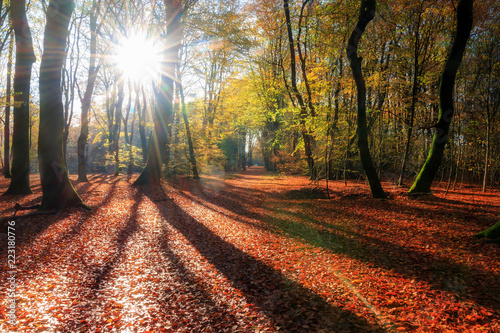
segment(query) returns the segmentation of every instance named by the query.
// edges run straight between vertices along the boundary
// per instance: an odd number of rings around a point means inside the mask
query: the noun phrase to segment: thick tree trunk
[[[3,173],[5,178],[11,178],[10,165],[10,124],[11,102],[11,87],[12,67],[14,44],[14,37],[12,32],[10,38],[11,38],[9,50],[7,69],[6,96],[6,103],[4,111],[5,112],[4,135],[4,168]]]
[[[350,64],[352,70],[358,93],[357,114],[357,127],[358,145],[361,161],[374,198],[387,198],[383,190],[370,154],[368,142],[368,134],[366,116],[366,87],[362,72],[362,58],[357,56],[357,49],[359,41],[368,23],[374,18],[376,6],[376,0],[362,0],[360,9],[360,13],[357,25],[350,37],[346,51]]]
[[[13,156],[11,174],[11,182],[5,194],[28,194],[32,193],[30,188],[29,175],[29,135],[30,117],[29,113],[30,89],[30,85],[32,65],[36,61],[33,49],[31,33],[26,16],[25,6],[26,4],[25,0],[16,0],[11,3],[11,11],[12,23],[14,30],[16,42],[16,60],[14,82],[13,86],[14,90],[14,122],[12,146],[12,154]]]
[[[40,174],[43,196],[40,210],[51,211],[56,211],[69,206],[84,206],[69,180],[63,153],[64,107],[62,102],[61,81],[61,70],[66,56],[65,45],[68,35],[68,25],[75,3],[71,0],[63,2],[51,0],[47,12],[47,22],[44,37],[44,50],[40,70],[40,121],[38,145]]]
[[[473,21],[473,0],[460,0],[457,6],[457,14],[456,31],[451,49],[445,64],[441,77],[441,81],[439,95],[439,112],[438,121],[435,127],[435,131],[428,157],[414,183],[408,192],[413,195],[429,194],[431,185],[442,161],[445,147],[448,140],[448,134],[454,111],[453,98],[453,93],[456,74],[460,65],[472,27]]]
[[[155,109],[154,130],[149,143],[149,152],[147,164],[140,176],[134,183],[134,185],[161,185],[162,164],[168,159],[169,152],[168,148],[170,133],[171,122],[173,113],[173,93],[175,70],[178,60],[178,55],[183,36],[180,34],[181,26],[180,22],[182,15],[182,2],[179,0],[165,0],[165,7],[169,16],[167,27],[167,34],[165,43],[168,47],[164,50],[164,58],[162,64],[160,88],[156,93],[157,105]]]
[[[96,67],[97,37],[97,22],[98,8],[95,0],[93,0],[92,8],[90,16],[90,59],[87,84],[83,98],[81,101],[82,106],[80,135],[78,139],[77,147],[78,161],[78,182],[88,182],[86,168],[87,163],[85,154],[89,131],[89,113],[92,96],[99,67]]]

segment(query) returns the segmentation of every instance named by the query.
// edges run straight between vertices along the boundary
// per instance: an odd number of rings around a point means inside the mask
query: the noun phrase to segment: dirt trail
[[[16,327],[8,325],[8,272],[6,251],[3,243],[0,255],[1,274],[0,331],[37,332],[239,332],[279,331],[292,332],[358,332],[466,330],[499,330],[499,264],[489,258],[498,258],[498,247],[486,245],[464,235],[464,218],[471,230],[480,230],[500,213],[498,194],[484,197],[457,194],[428,201],[412,201],[393,188],[391,200],[383,202],[370,199],[365,184],[356,183],[347,188],[335,182],[331,184],[331,200],[304,177],[276,177],[265,174],[261,168],[251,168],[245,172],[217,177],[204,177],[200,180],[182,179],[161,188],[131,187],[131,178],[94,175],[89,184],[76,184],[76,188],[93,211],[70,210],[57,215],[16,219]],[[35,194],[22,198],[0,198],[2,216],[12,215],[12,199],[24,204],[36,202],[40,196],[39,182],[33,179]],[[475,205],[478,200],[490,206],[490,216]],[[8,185],[3,179],[0,190]]]

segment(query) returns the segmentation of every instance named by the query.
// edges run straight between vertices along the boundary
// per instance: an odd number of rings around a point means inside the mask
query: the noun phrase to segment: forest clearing
[[[331,199],[327,198],[324,180],[317,187],[305,177],[276,176],[264,172],[262,167],[253,167],[244,172],[202,177],[198,180],[183,178],[156,188],[130,186],[136,176],[90,175],[90,183],[75,183],[76,175],[71,176],[76,189],[92,209],[71,208],[58,214],[16,218],[16,239],[18,332],[391,332],[500,332],[500,287],[499,246],[471,236],[492,224],[500,214],[500,200],[498,192],[483,194],[478,186],[463,186],[445,195],[443,186],[433,187],[434,197],[411,198],[404,189],[385,183],[390,199],[382,201],[371,198],[367,182],[329,182]],[[34,177],[32,194],[18,199],[25,206],[38,202],[41,195],[39,179]],[[14,203],[2,197],[0,201],[1,216],[13,216]],[[7,325],[6,298],[2,296],[0,324],[2,332],[14,328]],[[5,294],[7,280],[6,253],[2,247],[1,291]],[[8,183],[2,179],[0,189],[4,190]]]

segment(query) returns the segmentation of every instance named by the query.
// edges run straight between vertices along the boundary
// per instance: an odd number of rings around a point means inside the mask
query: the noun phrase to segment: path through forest
[[[200,180],[183,178],[158,190],[131,186],[135,177],[102,175],[93,175],[88,183],[74,184],[91,211],[73,209],[57,214],[15,219],[16,255],[16,282],[17,330],[7,324],[8,317],[6,235],[6,221],[2,222],[1,273],[0,331],[37,332],[245,332],[278,331],[293,332],[482,331],[500,332],[500,291],[499,246],[469,237],[500,218],[499,192],[483,194],[474,188],[463,188],[447,195],[437,188],[433,198],[415,199],[407,196],[404,189],[385,183],[391,198],[385,201],[371,199],[366,183],[331,182],[331,199],[327,199],[323,181],[318,189],[304,177],[278,177],[264,173],[262,168],[255,167],[241,173],[204,177]],[[0,199],[1,216],[13,216],[14,200],[25,205],[39,202],[41,195],[39,179],[33,177],[34,195]],[[4,191],[8,182],[2,178],[0,190]]]

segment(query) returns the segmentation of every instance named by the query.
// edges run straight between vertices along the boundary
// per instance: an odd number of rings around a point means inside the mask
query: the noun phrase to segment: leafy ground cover
[[[500,332],[500,293],[499,246],[471,237],[500,219],[500,194],[497,190],[484,194],[474,187],[463,187],[446,194],[438,186],[433,197],[413,198],[406,195],[406,190],[387,183],[383,184],[391,199],[383,201],[371,199],[365,182],[330,182],[330,200],[322,182],[318,188],[304,177],[276,177],[265,174],[261,168],[251,168],[245,172],[224,176],[208,176],[198,180],[184,178],[156,189],[130,186],[135,177],[102,175],[93,175],[88,183],[73,183],[92,211],[73,209],[58,214],[16,218],[17,312],[18,324],[14,327],[8,324],[6,221],[2,222],[0,257],[0,331],[37,332],[328,332]],[[35,176],[32,180],[34,194],[24,197],[0,197],[1,216],[13,216],[15,201],[27,206],[39,202],[42,196],[39,181]],[[0,191],[7,189],[8,181],[1,179]]]

